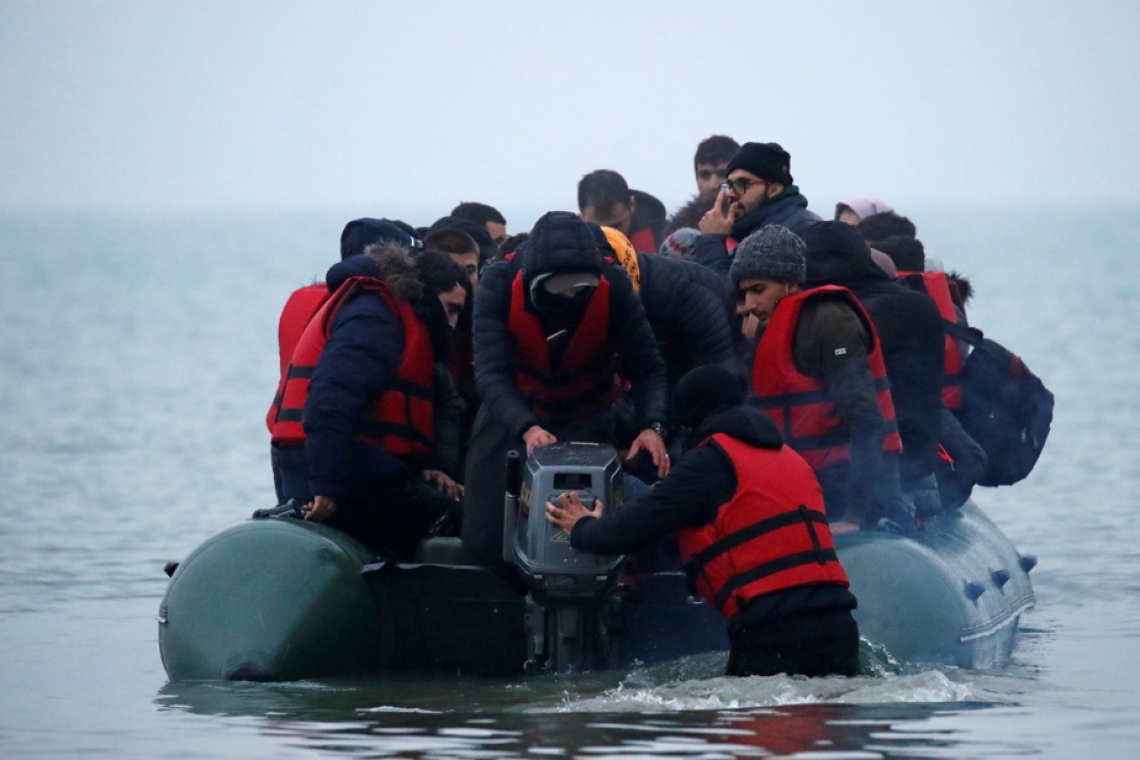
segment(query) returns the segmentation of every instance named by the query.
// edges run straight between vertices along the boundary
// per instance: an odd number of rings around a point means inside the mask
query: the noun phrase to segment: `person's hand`
[[[838,521],[836,522],[829,523],[829,528],[833,536],[856,532],[860,531],[860,527],[856,523],[844,521]]]
[[[644,429],[633,442],[628,452],[627,459],[632,459],[643,450],[649,452],[658,471],[658,477],[663,478],[667,476],[670,468],[670,459],[664,441],[658,432],[652,429]]]
[[[464,487],[456,482],[444,472],[437,470],[425,470],[423,473],[423,479],[434,488],[450,498],[456,500],[462,499],[464,495]]]
[[[729,197],[722,190],[717,196],[713,206],[702,218],[699,223],[699,229],[702,234],[719,234],[726,235],[731,232],[735,218],[734,208],[735,204],[726,203]]]
[[[586,509],[576,491],[570,491],[560,494],[557,506],[551,502],[546,502],[546,519],[556,525],[568,535],[572,532],[574,525],[584,517],[601,517],[604,510],[604,503],[599,499],[595,501],[595,507],[593,511]]]
[[[317,495],[303,508],[304,519],[308,521],[323,522],[329,518],[336,510],[336,499],[332,497]]]
[[[523,435],[523,439],[526,445],[527,454],[530,455],[536,447],[557,443],[557,438],[540,426],[534,425],[526,430]]]

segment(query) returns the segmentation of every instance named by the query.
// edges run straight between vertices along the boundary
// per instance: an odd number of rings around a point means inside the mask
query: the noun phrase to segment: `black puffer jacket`
[[[512,260],[497,262],[483,272],[474,300],[473,331],[476,388],[491,419],[517,437],[539,421],[516,386],[514,340],[509,328],[512,286],[516,275],[521,269],[526,287],[524,308],[542,320],[547,320],[531,301],[529,285],[536,276],[553,272],[592,271],[604,276],[610,282],[610,296],[608,333],[615,348],[621,377],[630,383],[638,424],[645,428],[655,422],[665,423],[667,419],[667,384],[665,368],[641,303],[626,272],[619,266],[605,261],[588,225],[569,212],[550,212],[539,220],[527,241]]]
[[[905,482],[931,474],[937,457],[944,355],[941,317],[932,299],[899,285],[874,263],[868,249],[851,226],[838,222],[821,222],[801,233],[807,247],[807,287],[831,284],[847,287],[855,294],[869,314],[879,336],[904,449],[899,461],[900,475]]]
[[[657,340],[658,348],[666,364],[671,388],[688,371],[698,366],[717,364],[730,367],[735,358],[734,337],[736,319],[731,295],[727,282],[707,268],[688,261],[651,254],[637,254],[640,273],[640,296],[647,318]]]

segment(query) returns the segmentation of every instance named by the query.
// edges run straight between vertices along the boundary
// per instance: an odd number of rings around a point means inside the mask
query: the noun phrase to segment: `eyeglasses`
[[[719,186],[720,191],[726,193],[734,192],[738,195],[743,195],[751,186],[759,184],[768,184],[767,180],[757,179],[751,179],[740,177],[735,179],[729,180]]]

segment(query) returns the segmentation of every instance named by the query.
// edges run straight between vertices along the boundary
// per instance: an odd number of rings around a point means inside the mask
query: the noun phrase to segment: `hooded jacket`
[[[731,501],[738,487],[736,468],[726,454],[716,446],[697,446],[688,450],[675,462],[669,475],[653,487],[648,496],[622,509],[609,512],[601,519],[585,517],[576,524],[569,539],[574,549],[602,554],[620,554],[634,552],[681,528],[697,528],[714,524],[721,507]],[[810,610],[854,609],[856,600],[844,586],[830,584],[797,587],[757,597],[741,612],[729,621],[729,631],[776,619],[805,613]],[[696,442],[723,433],[747,445],[776,450],[784,444],[773,422],[762,411],[749,407],[722,407],[705,418],[693,437]]]
[[[544,313],[534,302],[535,295],[545,298],[541,286],[533,287],[536,278],[556,272],[588,271],[604,276],[609,283],[608,323],[604,331],[614,350],[621,378],[630,384],[638,422],[643,427],[666,422],[667,390],[665,369],[642,306],[628,276],[619,265],[605,261],[588,226],[569,212],[552,212],[541,219],[519,253],[510,260],[493,263],[483,273],[474,298],[473,335],[476,386],[487,414],[513,437],[520,437],[530,426],[542,424],[516,385],[517,362],[510,322],[513,284],[521,271],[525,311],[539,320],[547,336],[565,328],[572,333],[581,318],[581,313]]]
[[[854,293],[869,314],[879,336],[904,449],[899,460],[900,476],[906,482],[932,474],[937,456],[944,356],[942,323],[938,308],[930,298],[900,285],[875,264],[867,247],[850,225],[834,221],[820,223],[805,231],[802,236],[806,244],[807,287],[831,284],[846,287]]]
[[[294,498],[307,498],[316,494],[341,498],[368,483],[394,483],[410,478],[427,460],[397,457],[381,447],[354,440],[363,410],[391,386],[405,350],[404,330],[400,319],[380,295],[364,292],[346,302],[338,311],[330,327],[328,338],[310,379],[302,420],[305,434],[305,450],[308,462],[308,494],[285,494]],[[351,277],[370,277],[386,280],[398,301],[420,288],[412,272],[383,271],[373,260],[365,256],[354,256],[330,267],[326,279],[330,292],[334,292]]]

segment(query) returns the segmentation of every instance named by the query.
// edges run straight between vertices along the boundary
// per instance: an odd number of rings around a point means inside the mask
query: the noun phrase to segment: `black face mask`
[[[537,289],[535,307],[541,314],[559,327],[565,328],[574,326],[583,314],[590,299],[594,292],[594,288],[586,288],[572,297],[568,297],[550,293],[542,289]]]

